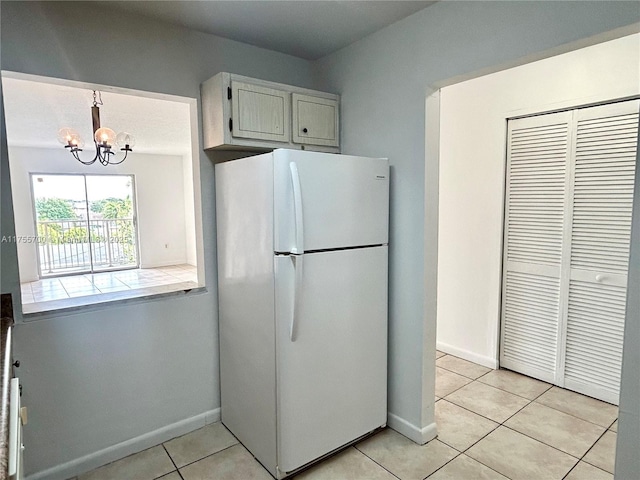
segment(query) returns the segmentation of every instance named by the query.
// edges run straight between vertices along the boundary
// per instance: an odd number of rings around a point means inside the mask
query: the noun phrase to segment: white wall
[[[389,157],[391,167],[391,196],[389,346],[389,401],[390,423],[418,441],[432,435],[434,397],[438,233],[438,165],[436,156],[429,156],[425,165],[425,99],[430,85],[457,76],[514,62],[521,58],[638,21],[640,12],[634,2],[536,2],[451,1],[439,2],[316,62],[317,88],[340,92],[341,96],[341,137],[344,153]]]
[[[636,34],[443,88],[440,97],[440,181],[437,343],[442,350],[495,368],[498,354],[503,228],[503,211],[506,157],[506,119],[512,116],[546,111],[625,97],[640,94],[640,35]]]
[[[219,401],[215,244],[214,166],[204,151],[198,150],[200,184],[195,187],[195,195],[201,196],[206,290],[85,309],[69,314],[49,314],[25,323],[19,314],[14,333],[14,358],[22,360],[19,374],[24,387],[23,403],[29,406],[29,425],[25,432],[27,474],[50,480],[73,477],[77,473],[197,427],[214,420]],[[88,2],[1,2],[1,69],[199,99],[199,84],[221,70],[306,87],[313,87],[310,62],[229,40],[160,23],[132,14],[122,15]],[[2,244],[2,291],[19,295],[15,244]],[[7,159],[2,151],[2,233],[10,232],[12,211]],[[99,17],[108,28],[96,28],[92,20]],[[0,146],[6,141],[6,132],[1,129]],[[108,66],[98,58],[110,58]]]
[[[617,441],[615,473],[615,478],[621,480],[633,478],[640,472],[640,457],[638,453],[640,442],[640,297],[640,232],[640,137],[637,148],[632,230],[630,252],[630,267],[628,281],[626,315],[625,323],[621,386],[619,410],[619,421]]]
[[[140,266],[146,268],[185,263],[187,256],[186,210],[183,174],[183,160],[181,156],[151,155],[136,153],[130,154],[124,163],[110,166],[108,172],[99,162],[90,166],[81,165],[64,149],[10,147],[9,152],[16,229],[16,236],[35,236],[34,213],[30,187],[30,173],[134,174],[140,257]],[[21,282],[34,281],[38,279],[36,243],[18,242],[17,246]],[[195,225],[192,221],[191,229],[195,231]],[[195,217],[191,209],[191,218]]]
[[[183,164],[184,197],[185,241],[186,250],[185,255],[185,263],[192,265],[196,265],[197,261],[196,242],[196,227],[194,201],[193,174],[192,162],[190,156],[183,156]]]

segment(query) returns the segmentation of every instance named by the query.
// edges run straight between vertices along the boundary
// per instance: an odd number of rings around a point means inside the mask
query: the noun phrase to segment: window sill
[[[90,307],[118,303],[116,304],[130,303],[134,301],[167,296],[177,295],[185,293],[206,291],[205,287],[192,281],[174,283],[106,293],[30,303],[22,304],[23,318],[27,322],[52,313],[71,313],[85,310]]]

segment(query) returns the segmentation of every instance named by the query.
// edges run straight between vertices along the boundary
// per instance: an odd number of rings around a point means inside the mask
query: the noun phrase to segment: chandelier
[[[84,142],[78,132],[70,128],[63,128],[58,131],[58,140],[73,156],[76,160],[85,165],[90,165],[94,163],[98,160],[103,165],[115,165],[123,162],[135,144],[135,138],[129,133],[123,132],[116,134],[112,129],[100,126],[100,110],[98,105],[103,105],[100,92],[93,90],[93,104],[91,110],[93,125],[94,141],[96,152],[92,160],[82,160],[79,152],[83,152]],[[125,152],[123,158],[116,162],[114,149],[117,144],[120,150]]]

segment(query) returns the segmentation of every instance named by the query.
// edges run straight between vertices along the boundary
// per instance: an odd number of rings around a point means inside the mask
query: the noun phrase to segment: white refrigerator
[[[222,422],[274,477],[281,479],[387,424],[387,351],[389,168],[387,159],[371,158],[283,149],[215,165],[216,197],[221,405]]]

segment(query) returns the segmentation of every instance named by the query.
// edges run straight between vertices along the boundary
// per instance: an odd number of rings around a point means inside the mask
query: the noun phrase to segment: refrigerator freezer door
[[[387,341],[387,246],[305,254],[303,278],[296,291],[295,273],[296,261],[289,256],[276,256],[276,301],[278,468],[280,472],[290,472],[386,423]],[[295,339],[290,339],[295,295],[299,303],[299,311],[295,323]]]
[[[369,245],[388,244],[389,174],[388,160],[292,150],[275,150],[273,154],[274,162],[274,193],[275,251],[299,253],[304,251],[330,249]]]

